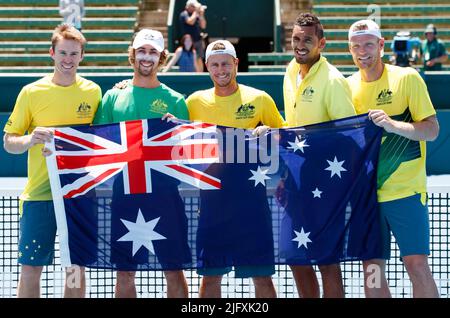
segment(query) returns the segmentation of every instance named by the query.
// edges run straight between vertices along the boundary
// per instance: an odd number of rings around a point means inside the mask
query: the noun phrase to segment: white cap
[[[187,0],[186,5],[186,7],[193,5],[194,6],[200,6],[200,3],[196,0]]]
[[[205,59],[207,63],[208,59],[211,55],[228,54],[235,58],[237,57],[235,48],[234,47],[229,41],[225,40],[218,40],[209,44],[206,50],[206,57]],[[213,50],[213,47],[217,44],[222,44],[224,47],[224,49],[217,49]]]
[[[351,26],[348,33],[348,37],[349,41],[350,41],[352,37],[362,35],[373,35],[380,39],[382,38],[382,36],[378,24],[372,20],[359,20],[351,25]],[[357,28],[355,27],[359,25],[364,25],[368,27],[366,28]]]
[[[162,33],[158,31],[149,29],[141,29],[136,35],[133,42],[132,46],[135,50],[143,46],[148,44],[155,48],[158,52],[162,52],[164,49],[164,39]]]

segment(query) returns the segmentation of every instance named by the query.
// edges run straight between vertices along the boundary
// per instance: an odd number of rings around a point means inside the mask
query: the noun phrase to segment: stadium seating
[[[414,1],[408,0],[377,0],[376,3],[379,4],[402,4],[406,6],[406,5],[415,4],[439,4],[443,2],[443,0],[412,0]],[[361,4],[361,1],[351,0],[313,0],[311,1],[315,4],[313,5],[328,4],[337,4],[335,3],[344,4]]]
[[[426,14],[433,14],[437,13],[442,14],[450,14],[450,4],[437,4],[425,6],[422,4],[410,4],[406,5],[402,4],[397,4],[383,5],[383,2],[377,1],[381,12],[384,14],[389,13],[406,15],[411,16],[416,15],[420,16]],[[347,4],[335,5],[329,4],[327,5],[314,5],[314,12],[320,16],[331,13],[337,16],[367,14],[368,5],[351,5]]]
[[[50,40],[53,29],[62,22],[58,9],[58,1],[52,0],[33,1],[29,0],[0,0],[0,66],[0,73],[47,72],[51,70],[52,61],[47,53],[50,46]],[[81,69],[86,72],[127,72],[131,70],[128,63],[127,50],[133,33],[138,29],[139,11],[143,2],[139,0],[85,0],[85,16],[82,21],[83,33],[88,41],[86,53]]]
[[[351,71],[352,60],[348,50],[347,35],[349,26],[355,21],[366,18],[375,13],[379,13],[382,32],[386,40],[385,48],[386,56],[386,62],[392,53],[390,49],[393,37],[399,30],[409,30],[412,36],[423,39],[423,30],[427,24],[434,23],[438,29],[438,36],[450,50],[450,0],[376,0],[377,5],[364,4],[360,1],[350,0],[314,0],[310,1],[292,0],[280,0],[281,6],[281,15],[285,37],[284,50],[287,54],[273,53],[249,53],[249,60],[250,64],[249,71],[283,71],[286,63],[292,59],[292,51],[290,42],[294,20],[300,11],[311,11],[318,15],[325,29],[325,36],[327,40],[325,55],[329,61],[345,72]],[[450,60],[444,66],[444,70],[450,70]]]
[[[38,0],[40,1],[32,0],[1,0],[0,3],[3,6],[53,6],[59,2],[55,0]],[[130,6],[139,4],[139,0],[85,0],[85,6],[94,5],[98,6],[103,5],[112,5],[117,6],[130,5]]]
[[[53,6],[54,7],[2,7],[0,10],[0,17],[25,17],[23,16],[32,17],[60,17],[59,15],[58,8]],[[137,7],[133,6],[129,7],[87,7],[85,10],[86,16],[105,17],[115,17],[132,16],[136,15],[137,11]]]
[[[325,35],[327,39],[326,57],[341,70],[351,71],[352,61],[348,53],[347,36],[347,29],[352,22],[369,16],[375,10],[379,10],[381,17],[381,24],[386,41],[385,51],[388,58],[391,53],[390,48],[393,36],[401,29],[407,29],[415,36],[423,38],[423,31],[426,24],[433,23],[437,26],[439,37],[449,49],[450,41],[450,0],[376,0],[378,7],[371,7],[354,0],[280,0],[285,39],[284,48],[286,54],[272,53],[249,53],[249,71],[275,71],[284,70],[285,65],[292,57],[290,42],[293,21],[299,12],[310,9],[319,16],[325,27]],[[117,71],[129,70],[126,53],[131,37],[136,30],[145,27],[151,27],[161,31],[167,40],[167,18],[170,0],[85,0],[86,15],[83,21],[83,32],[88,41],[86,58],[82,63],[89,71],[108,72],[115,71],[114,66],[118,66]],[[30,72],[38,70],[46,71],[52,63],[47,53],[53,28],[62,20],[58,13],[58,1],[54,0],[0,0],[0,72]],[[445,64],[444,70],[450,69],[450,61]]]
[[[107,73],[128,73],[132,72],[131,66],[119,66],[113,65],[115,66],[80,66],[78,70],[80,74],[81,73],[85,74],[87,73],[91,74],[102,73],[100,74]],[[2,66],[0,69],[0,73],[9,73],[7,74],[16,73],[31,73],[36,72],[36,66]],[[49,73],[53,72],[53,66],[39,66],[39,72],[45,73]]]
[[[88,41],[85,57],[79,69],[80,73],[86,74],[105,73],[129,73],[133,70],[129,65],[126,52],[135,31],[145,27],[149,27],[161,31],[167,40],[167,18],[169,7],[169,0],[85,0],[85,16],[82,21],[83,33]],[[53,30],[62,20],[58,13],[58,0],[44,0],[37,2],[33,0],[0,0],[0,73],[47,73],[52,71],[52,61],[48,55],[50,40]],[[179,67],[173,67],[170,72],[176,72]]]
[[[49,41],[54,30],[26,30],[26,32],[20,29],[15,30],[1,30],[0,35],[0,42],[7,41],[22,41],[26,40],[35,42],[40,40],[41,41]],[[125,40],[129,42],[134,32],[133,29],[119,30],[92,30],[86,29],[82,31],[88,41],[107,40]]]
[[[0,44],[0,51],[13,50],[28,52],[44,51],[47,52],[51,44],[51,41],[41,41],[37,42],[31,41],[2,41]],[[102,51],[107,50],[111,52],[112,51],[126,52],[129,45],[129,41],[94,41],[87,44],[86,49],[89,52],[98,51]]]

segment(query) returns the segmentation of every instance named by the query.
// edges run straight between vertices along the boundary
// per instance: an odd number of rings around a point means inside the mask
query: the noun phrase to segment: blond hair
[[[69,24],[61,24],[56,27],[53,33],[51,40],[52,49],[55,50],[56,45],[59,41],[64,39],[69,40],[73,40],[79,42],[81,46],[82,52],[84,52],[84,48],[87,42],[85,38],[82,33],[73,26]]]

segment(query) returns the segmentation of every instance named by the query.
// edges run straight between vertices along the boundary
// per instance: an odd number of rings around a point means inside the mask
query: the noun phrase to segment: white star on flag
[[[303,154],[304,152],[304,147],[308,147],[310,146],[306,144],[306,139],[304,140],[300,140],[297,136],[296,138],[296,142],[288,142],[290,146],[288,149],[292,149],[294,153],[298,150],[300,150]]]
[[[303,227],[302,227],[300,232],[294,230],[296,237],[291,241],[295,241],[298,242],[298,248],[299,248],[303,245],[307,250],[307,243],[313,242],[309,239],[309,236],[310,232],[305,233]]]
[[[314,198],[319,197],[317,198],[321,198],[321,193],[324,191],[320,191],[316,186],[316,189],[313,191],[312,192],[314,196]]]
[[[259,165],[257,171],[251,170],[250,171],[254,175],[247,180],[254,180],[255,182],[255,187],[260,183],[264,186],[266,186],[265,181],[266,180],[270,180],[271,178],[266,175],[268,173],[269,169],[261,169],[261,168]]]
[[[153,244],[153,240],[161,240],[167,238],[154,231],[154,229],[159,221],[160,217],[154,219],[148,222],[146,222],[142,213],[140,209],[139,209],[136,221],[135,223],[122,219],[121,220],[127,228],[129,232],[117,240],[120,241],[131,241],[133,245],[133,250],[132,254],[135,255],[139,249],[143,246],[149,250],[153,254],[155,254]]]
[[[341,172],[344,171],[348,171],[343,167],[342,166],[345,161],[346,160],[340,161],[338,161],[336,156],[335,156],[333,161],[331,161],[327,160],[327,161],[329,165],[330,166],[325,169],[331,171],[331,175],[330,177],[331,179],[334,175],[338,175],[339,178],[341,178]]]

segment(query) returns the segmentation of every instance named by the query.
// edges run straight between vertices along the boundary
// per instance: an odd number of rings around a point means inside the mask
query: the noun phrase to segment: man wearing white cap
[[[365,292],[367,297],[391,297],[385,274],[385,259],[390,259],[390,232],[392,231],[399,247],[401,256],[413,286],[413,297],[438,297],[439,295],[428,264],[429,244],[429,225],[427,200],[425,160],[426,153],[425,144],[437,138],[439,131],[438,121],[424,81],[416,71],[409,67],[400,67],[386,64],[382,61],[384,41],[378,25],[373,20],[362,20],[354,23],[349,30],[349,47],[353,60],[359,71],[347,79],[352,91],[352,97],[357,113],[361,114],[368,112],[369,117],[376,125],[384,128],[385,132],[382,143],[378,168],[378,199],[380,206],[383,246],[383,259],[376,259],[363,262],[365,281]]]
[[[276,128],[282,127],[284,122],[272,98],[265,92],[237,83],[236,79],[238,63],[234,46],[227,40],[219,40],[208,45],[206,52],[206,64],[210,77],[214,84],[213,88],[195,92],[187,98],[187,103],[191,120],[211,123],[219,125],[243,129],[252,129],[260,125],[265,125]],[[267,201],[265,189],[261,192],[262,188],[248,188],[248,175],[234,173],[237,178],[242,177],[244,182],[229,181],[234,185],[232,191],[237,197],[225,197],[221,194],[217,194],[216,200],[206,200],[201,192],[201,207],[199,225],[199,231],[202,231],[202,223],[205,218],[209,218],[213,215],[226,215],[232,218],[239,217],[240,213],[247,213],[251,211],[243,211],[245,206],[252,206],[252,213],[264,219],[257,224],[263,224],[264,229],[258,229],[262,231],[267,229],[271,232],[271,213]],[[255,297],[277,297],[271,277],[274,273],[274,265],[265,265],[261,266],[235,266],[235,277],[252,277],[255,287]],[[222,276],[231,271],[231,267],[224,268],[202,268],[197,271],[203,276],[200,288],[199,296],[206,298],[216,298],[221,297],[221,284]],[[227,179],[236,170],[232,170],[224,174],[222,178]],[[202,243],[198,240],[196,249],[202,249]],[[251,196],[260,198],[262,200],[251,200]],[[249,224],[249,231],[256,227]],[[217,250],[221,251],[221,246],[217,245]],[[250,194],[248,191],[255,191]],[[227,182],[223,181],[224,186]]]
[[[129,61],[134,70],[134,76],[124,89],[114,88],[106,92],[103,98],[101,107],[97,111],[94,123],[99,124],[113,123],[122,121],[153,118],[165,118],[169,113],[181,119],[188,119],[188,110],[183,96],[160,82],[157,77],[158,68],[165,63],[167,55],[164,49],[164,38],[159,31],[144,29],[137,33],[129,50]],[[158,176],[159,180],[166,182],[167,186],[163,191],[158,191],[159,182],[154,182],[152,193],[146,194],[148,201],[146,208],[155,209],[171,209],[179,219],[173,221],[173,225],[179,227],[186,239],[182,242],[176,242],[180,257],[184,259],[179,263],[189,263],[191,255],[187,242],[187,222],[185,218],[184,204],[178,192],[178,184],[165,180],[163,176]],[[167,282],[167,297],[188,297],[188,291],[187,284],[182,270],[164,271]],[[117,271],[116,297],[136,297],[135,276],[135,271]],[[125,205],[119,205],[119,200],[115,201],[113,196],[111,208],[124,209],[133,205],[132,198],[125,196],[120,196],[120,202],[125,202]],[[161,195],[167,195],[167,205],[163,207],[154,202],[161,202]],[[121,255],[111,255],[118,265],[123,260]]]
[[[188,0],[186,3],[185,10],[180,13],[179,20],[182,35],[189,34],[192,38],[194,42],[194,47],[197,53],[197,58],[196,62],[198,71],[203,72],[204,67],[203,63],[203,59],[205,55],[204,44],[201,34],[201,31],[205,29],[207,24],[205,16],[205,12],[206,6],[202,5],[196,0]]]
[[[283,86],[285,110],[287,124],[291,127],[301,126],[330,121],[356,115],[351,99],[350,90],[342,74],[321,55],[326,43],[322,24],[316,16],[310,13],[300,13],[294,23],[291,45],[294,51],[294,57],[287,67]],[[320,297],[319,283],[313,267],[309,265],[297,265],[291,265],[299,296],[307,298],[316,298]],[[322,277],[323,297],[339,298],[344,296],[344,290],[340,265],[336,264],[320,264],[319,268]],[[291,195],[297,195],[297,189],[291,189]],[[289,180],[285,183],[289,185]],[[315,213],[311,209],[311,214]]]

